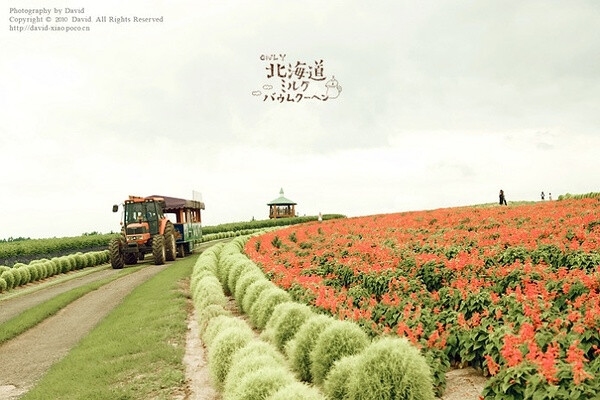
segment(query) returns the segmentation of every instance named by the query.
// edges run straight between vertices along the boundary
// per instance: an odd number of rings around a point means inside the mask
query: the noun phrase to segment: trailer
[[[172,220],[175,231],[175,237],[178,257],[183,257],[191,253],[197,245],[201,243],[202,235],[201,210],[205,209],[204,203],[199,201],[183,199],[165,196],[156,196],[163,198],[165,203],[164,212],[171,222]]]

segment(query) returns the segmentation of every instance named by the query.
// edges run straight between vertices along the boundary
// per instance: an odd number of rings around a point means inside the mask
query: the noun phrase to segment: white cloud
[[[281,186],[303,214],[330,212],[360,215],[495,201],[500,186],[506,191],[509,200],[536,199],[541,189],[556,195],[565,192],[597,191],[599,169],[596,155],[600,80],[599,29],[600,8],[593,0],[550,4],[540,1],[467,4],[455,1],[397,2],[350,2],[202,1],[98,2],[82,1],[89,15],[125,16],[136,14],[166,17],[162,25],[96,24],[90,33],[0,32],[3,56],[0,62],[0,208],[10,211],[0,226],[0,237],[77,235],[85,231],[118,229],[118,218],[109,208],[130,194],[190,197],[192,189],[202,191],[206,203],[205,224],[267,217],[267,202],[276,197]],[[267,80],[261,54],[284,53],[290,62],[324,60],[326,76],[335,75],[343,89],[340,98],[321,103],[277,104],[250,95]],[[44,1],[34,0],[30,6],[48,6]]]

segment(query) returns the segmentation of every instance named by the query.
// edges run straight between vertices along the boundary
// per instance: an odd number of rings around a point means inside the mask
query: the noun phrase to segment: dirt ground
[[[149,265],[147,267],[121,278],[85,295],[38,325],[10,341],[0,346],[0,363],[2,370],[0,377],[0,399],[16,399],[32,387],[43,375],[50,366],[64,357],[73,346],[84,336],[88,333],[128,294],[136,287],[165,268],[166,264],[162,266]],[[27,301],[29,296],[41,296],[41,291],[14,300]],[[4,309],[3,302],[0,307]]]
[[[481,393],[488,379],[479,374],[474,368],[465,368],[463,369],[457,369],[449,371],[446,375],[447,383],[446,391],[441,399],[444,400],[478,400]]]

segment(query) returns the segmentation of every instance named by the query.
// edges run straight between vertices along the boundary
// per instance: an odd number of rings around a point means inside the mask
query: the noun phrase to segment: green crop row
[[[35,260],[28,264],[18,263],[12,267],[0,266],[0,293],[14,288],[20,286],[56,275],[74,270],[95,266],[109,262],[109,254],[108,250],[83,253],[78,253],[66,256],[52,258],[51,260],[45,259]]]
[[[237,231],[252,229],[259,229],[284,226],[316,221],[318,220],[318,216],[306,216],[302,217],[297,217],[273,219],[261,220],[256,220],[245,222],[228,223],[212,226],[207,226],[202,228],[203,234],[211,234],[224,232]],[[326,214],[322,216],[323,220],[345,218],[345,216],[340,214]]]
[[[47,256],[58,253],[69,251],[75,251],[97,247],[106,246],[116,234],[98,234],[96,235],[85,235],[74,237],[51,238],[43,239],[32,239],[0,243],[0,260],[22,256],[41,255]]]
[[[261,378],[262,372],[250,373],[255,370],[281,375],[282,367],[273,368],[273,361],[284,355],[299,380],[319,386],[329,399],[390,399],[395,398],[434,399],[430,368],[418,350],[405,339],[388,337],[371,342],[368,336],[357,324],[316,313],[308,306],[294,302],[289,294],[269,281],[259,267],[241,253],[247,238],[239,238],[225,245],[219,245],[209,254],[199,259],[192,280],[192,287],[197,298],[209,298],[201,287],[210,282],[210,287],[223,291],[213,297],[220,299],[199,313],[200,330],[208,333],[207,340],[211,341],[215,335],[239,335],[226,365],[255,350],[248,349],[243,329],[228,322],[228,312],[219,304],[225,304],[225,294],[233,296],[239,308],[248,315],[251,324],[262,332],[260,336],[278,350],[277,355],[271,357],[269,363],[245,364],[242,370],[248,373],[250,387],[263,385]],[[245,380],[229,370],[230,378],[225,367],[225,373],[216,373],[216,377],[224,378],[225,398],[242,398],[237,388]],[[280,389],[280,398],[293,399],[305,398],[288,389]],[[288,383],[280,375],[278,381]],[[232,397],[227,395],[228,391],[236,395]]]
[[[582,194],[578,194],[572,195],[574,194],[567,193],[563,195],[559,195],[558,200],[577,199],[592,198],[596,198],[600,197],[600,192],[589,192],[591,193]]]
[[[248,229],[233,231],[228,231],[216,233],[207,234],[203,234],[201,241],[204,242],[240,236],[247,235],[263,230],[263,228],[257,228],[255,229]]]

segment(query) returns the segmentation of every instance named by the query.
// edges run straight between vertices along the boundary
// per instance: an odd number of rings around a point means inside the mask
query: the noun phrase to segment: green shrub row
[[[558,200],[577,199],[592,198],[596,198],[600,197],[600,192],[589,192],[591,193],[581,194],[573,194],[567,193],[563,195],[558,195]]]
[[[306,216],[302,217],[282,218],[275,219],[257,220],[242,222],[229,223],[212,226],[207,226],[202,228],[203,234],[211,234],[224,232],[248,230],[256,230],[273,227],[278,227],[308,222],[317,221],[319,217],[315,216]],[[346,216],[339,214],[325,214],[321,217],[325,220],[343,218]]]
[[[319,385],[329,398],[352,399],[434,399],[430,368],[417,349],[403,338],[384,337],[371,343],[366,333],[354,322],[342,321],[314,312],[307,306],[293,302],[288,294],[268,280],[259,268],[242,253],[246,238],[242,237],[220,247],[217,257],[216,275],[224,290],[223,295],[232,295],[255,328],[262,330],[261,337],[271,343],[277,349],[284,352],[292,369],[300,380]],[[350,377],[347,373],[349,365],[356,370]]]
[[[78,253],[66,256],[52,258],[51,260],[45,259],[35,260],[28,264],[18,263],[12,267],[0,266],[0,292],[4,292],[13,288],[53,276],[58,274],[65,273],[70,271],[103,264],[109,262],[109,254],[108,250],[83,253]]]
[[[201,241],[204,242],[221,239],[229,238],[246,235],[252,234],[257,232],[263,230],[263,228],[259,228],[255,229],[246,229],[234,231],[228,231],[215,233],[205,234],[202,235]]]
[[[190,287],[194,304],[196,309],[200,335],[208,350],[208,363],[211,375],[216,386],[223,394],[223,398],[227,400],[231,399],[308,400],[324,400],[323,396],[318,390],[296,380],[293,373],[287,368],[284,358],[272,345],[256,337],[248,324],[240,318],[233,317],[225,307],[227,300],[222,287],[217,278],[219,256],[224,244],[218,244],[205,251],[198,259],[193,269]]]
[[[117,234],[97,234],[93,235],[85,235],[73,237],[52,238],[42,239],[31,239],[7,242],[0,243],[0,260],[22,256],[39,255],[50,255],[53,253],[58,253],[68,251],[76,251],[82,249],[87,249],[96,247],[107,246],[111,239]]]

